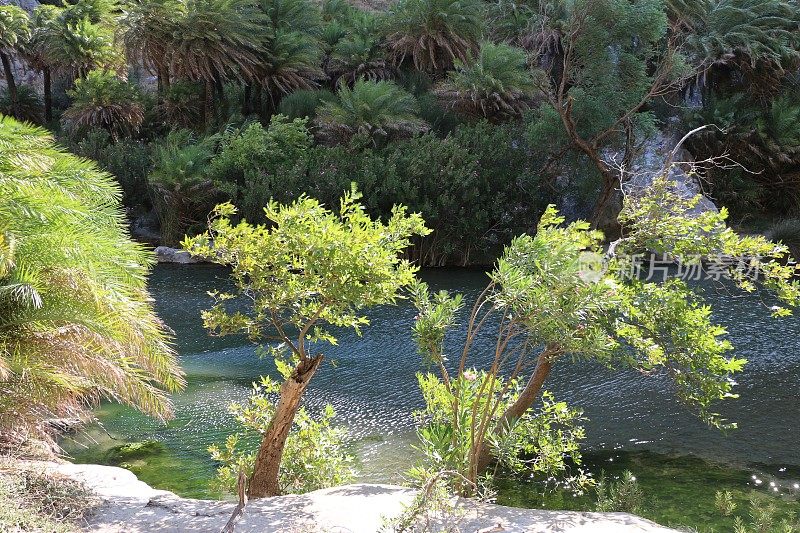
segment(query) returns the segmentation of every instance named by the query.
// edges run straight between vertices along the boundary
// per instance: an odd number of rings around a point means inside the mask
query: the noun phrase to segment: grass
[[[11,458],[0,458],[0,532],[27,532],[70,533],[80,531],[87,518],[101,501],[78,481],[56,473],[48,472],[34,464],[23,463]]]

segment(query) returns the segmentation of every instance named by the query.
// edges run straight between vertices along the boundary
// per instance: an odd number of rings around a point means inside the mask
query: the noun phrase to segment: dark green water
[[[795,505],[800,477],[800,321],[796,318],[772,320],[761,302],[751,297],[733,298],[706,287],[706,295],[716,308],[716,319],[728,328],[739,355],[750,361],[739,382],[740,399],[720,404],[721,413],[741,426],[727,435],[708,428],[677,402],[667,380],[632,373],[612,372],[592,364],[560,364],[547,386],[556,396],[584,409],[587,417],[586,463],[596,472],[603,470],[612,475],[627,468],[633,471],[654,503],[650,516],[666,524],[726,526],[711,515],[715,490],[730,489],[742,500],[750,490],[781,494],[789,506]],[[221,442],[236,426],[225,410],[230,401],[245,399],[254,380],[272,370],[270,361],[258,359],[244,338],[209,338],[200,323],[199,311],[211,305],[206,291],[226,285],[226,271],[214,266],[159,265],[153,272],[150,285],[160,315],[175,332],[176,346],[188,378],[187,389],[174,397],[176,417],[165,426],[119,405],[104,404],[97,412],[103,427],[92,427],[87,433],[65,443],[65,448],[79,462],[102,462],[107,449],[124,442],[154,439],[164,444],[163,452],[129,462],[129,467],[150,484],[192,497],[219,497],[208,487],[215,470],[206,450],[211,443]],[[377,309],[370,313],[372,324],[360,338],[347,332],[340,336],[339,346],[325,349],[328,363],[315,377],[306,400],[312,408],[331,402],[337,410],[339,422],[350,429],[361,481],[397,482],[414,460],[411,411],[421,406],[421,399],[414,376],[421,366],[409,333],[415,312],[407,305]],[[589,502],[558,493],[543,500],[533,487],[517,481],[500,484],[499,502],[513,505],[585,508]],[[474,298],[486,282],[482,272],[438,270],[422,274],[433,287],[456,290]]]

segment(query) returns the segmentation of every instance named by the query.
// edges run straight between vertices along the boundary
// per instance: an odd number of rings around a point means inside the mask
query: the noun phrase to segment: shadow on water
[[[751,475],[772,476],[790,481],[800,479],[796,430],[800,427],[800,321],[796,318],[772,320],[760,302],[751,297],[731,298],[708,288],[703,292],[714,308],[716,320],[727,327],[738,354],[750,361],[737,386],[741,398],[718,406],[723,416],[739,423],[740,429],[725,434],[706,427],[676,400],[668,381],[657,376],[647,378],[633,372],[614,372],[590,363],[558,364],[547,386],[556,396],[584,409],[587,417],[587,465],[610,472],[623,463],[635,471],[645,489],[650,484],[663,510],[660,520],[663,524],[683,515],[702,521],[716,490],[735,486],[744,491],[753,489]],[[240,337],[212,338],[201,326],[200,311],[212,303],[206,291],[229,284],[225,269],[208,265],[158,265],[149,282],[158,313],[174,331],[176,347],[189,382],[185,391],[174,396],[176,418],[165,425],[119,405],[103,404],[97,412],[101,424],[64,443],[67,452],[80,462],[100,462],[111,447],[130,441],[158,440],[164,447],[158,454],[126,464],[150,484],[191,497],[216,497],[220,495],[207,487],[215,468],[207,452],[208,445],[221,442],[236,427],[226,411],[229,402],[246,399],[252,382],[265,373],[274,373],[270,362],[256,357],[254,348]],[[336,408],[338,421],[349,429],[359,461],[360,480],[399,482],[401,473],[414,461],[412,411],[422,406],[415,375],[422,367],[410,334],[415,312],[407,303],[370,311],[371,324],[361,338],[344,331],[337,347],[325,347],[327,365],[315,377],[306,400],[312,410],[330,402]],[[463,292],[467,301],[475,298],[488,280],[481,271],[437,270],[422,273],[433,288]],[[530,486],[505,480],[501,485],[500,503],[557,507],[569,506],[571,496],[548,501],[530,498]],[[458,332],[449,342],[455,351]]]

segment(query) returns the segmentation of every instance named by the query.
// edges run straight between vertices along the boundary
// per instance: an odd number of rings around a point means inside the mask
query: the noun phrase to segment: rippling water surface
[[[612,372],[594,364],[563,362],[557,366],[547,386],[556,396],[584,409],[588,418],[586,450],[631,450],[687,455],[743,466],[757,464],[770,465],[768,469],[793,471],[800,461],[800,319],[771,319],[763,305],[754,298],[725,296],[706,286],[704,293],[715,309],[715,319],[727,327],[738,354],[750,361],[737,386],[741,398],[718,405],[723,416],[740,424],[740,429],[724,434],[707,427],[676,401],[668,381],[631,372]],[[258,375],[274,371],[270,361],[258,359],[252,346],[240,338],[211,338],[202,327],[199,313],[211,303],[205,291],[227,285],[226,270],[212,266],[159,265],[152,274],[150,287],[157,303],[157,312],[175,332],[177,349],[188,378],[187,390],[175,396],[176,418],[165,426],[120,406],[104,405],[98,412],[106,433],[96,428],[77,442],[67,442],[67,449],[79,460],[96,460],[101,449],[122,440],[162,440],[171,458],[158,468],[165,479],[163,485],[188,494],[202,494],[214,467],[205,448],[221,440],[235,427],[225,409],[232,400],[244,400]],[[345,331],[337,347],[325,347],[327,363],[316,375],[307,395],[310,405],[334,404],[340,422],[348,426],[358,453],[361,479],[376,481],[394,481],[413,461],[411,412],[422,404],[415,377],[421,366],[410,333],[415,312],[408,304],[376,309],[369,314],[372,322],[361,338]],[[437,270],[422,273],[433,288],[460,291],[470,302],[484,286],[487,277],[479,271]]]

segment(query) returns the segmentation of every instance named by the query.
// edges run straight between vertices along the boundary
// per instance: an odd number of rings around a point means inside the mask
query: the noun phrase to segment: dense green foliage
[[[730,207],[736,221],[783,218],[800,207],[797,68],[800,64],[800,7],[786,0],[629,1],[625,0],[400,0],[384,12],[363,10],[340,0],[132,0],[119,2],[81,0],[61,6],[41,5],[31,14],[4,6],[3,53],[9,64],[26,64],[43,76],[41,103],[29,89],[10,85],[2,108],[22,118],[54,124],[62,111],[66,145],[76,146],[93,126],[109,131],[112,143],[144,143],[151,165],[119,166],[119,158],[141,161],[142,149],[128,144],[136,154],[93,155],[124,184],[126,206],[139,215],[156,208],[167,244],[206,218],[215,201],[193,201],[194,186],[171,190],[172,199],[163,204],[158,197],[165,180],[161,158],[170,156],[160,148],[171,130],[192,129],[193,145],[208,147],[202,137],[247,130],[252,121],[267,127],[277,110],[291,119],[305,118],[312,140],[292,166],[283,158],[264,171],[203,176],[202,183],[215,185],[215,200],[227,198],[241,207],[240,215],[259,223],[263,204],[276,193],[290,200],[305,192],[330,203],[354,180],[364,190],[371,215],[386,217],[392,204],[401,201],[442,219],[437,235],[452,235],[414,242],[414,255],[431,264],[490,262],[516,233],[532,230],[543,206],[554,201],[567,211],[569,219],[587,218],[610,238],[619,234],[620,187],[637,171],[644,141],[666,126],[678,137],[696,125],[715,124],[685,142],[695,159],[716,161],[698,169],[705,190],[717,204]],[[425,190],[475,179],[476,173],[456,176],[450,157],[402,152],[440,144],[446,154],[468,136],[458,125],[486,118],[498,131],[480,126],[468,148],[495,156],[491,168],[479,158],[477,178],[493,185],[477,189],[478,204],[495,203],[489,216],[479,204],[472,227],[462,227],[464,215],[434,208],[437,196],[424,197]],[[428,161],[411,176],[393,166],[399,156]],[[294,134],[283,129],[264,142],[295,146]],[[214,139],[206,162],[212,165],[226,144]],[[398,188],[420,192],[409,199],[394,196]],[[166,215],[172,204],[196,212]],[[494,143],[505,135],[515,149]],[[471,206],[461,194],[444,197]],[[324,194],[317,193],[331,179],[337,182]],[[262,155],[275,148],[251,147]],[[251,131],[247,143],[260,142]],[[154,87],[144,80],[154,74]]]
[[[34,438],[48,438],[47,418],[83,417],[87,406],[102,398],[124,402],[161,418],[170,416],[171,407],[165,391],[181,389],[183,382],[163,324],[155,317],[145,283],[152,255],[127,237],[119,207],[120,192],[109,176],[98,171],[94,164],[62,152],[44,131],[0,116],[0,391],[0,441],[7,444]]]

